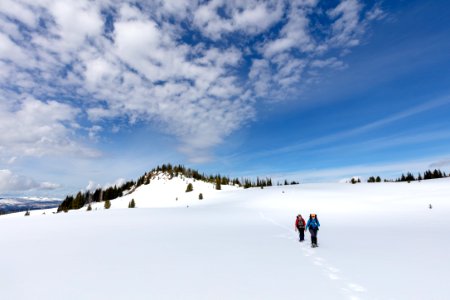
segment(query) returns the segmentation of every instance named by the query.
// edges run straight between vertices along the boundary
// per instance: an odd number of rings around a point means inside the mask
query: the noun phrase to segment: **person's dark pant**
[[[304,241],[304,233],[305,229],[303,228],[298,228],[300,241]]]
[[[309,230],[309,231],[311,235],[311,243],[313,244],[317,244],[317,230],[318,232],[317,228],[315,229],[314,229],[310,227]]]

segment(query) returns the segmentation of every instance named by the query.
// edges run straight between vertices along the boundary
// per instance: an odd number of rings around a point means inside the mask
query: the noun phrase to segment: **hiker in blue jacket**
[[[308,230],[308,228],[311,235],[311,245],[314,249],[314,247],[318,247],[317,242],[317,231],[319,230],[320,224],[317,218],[317,215],[315,214],[310,214],[309,220],[308,221],[306,225],[306,230]]]

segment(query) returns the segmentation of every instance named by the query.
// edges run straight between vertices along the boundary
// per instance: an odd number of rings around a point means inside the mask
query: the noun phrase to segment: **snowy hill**
[[[170,207],[178,207],[190,205],[212,204],[206,199],[213,199],[217,201],[227,195],[227,192],[241,190],[243,188],[227,185],[222,185],[222,189],[219,191],[215,189],[215,184],[182,176],[178,176],[172,178],[168,175],[163,173],[159,173],[154,178],[149,185],[141,185],[131,193],[111,201],[112,204],[111,209],[122,208],[127,208],[130,201],[134,198],[138,207],[143,208]],[[91,208],[98,209],[103,208],[104,203],[93,203]],[[193,192],[185,192],[189,183],[193,185]],[[201,193],[205,201],[199,201],[199,194]]]
[[[32,212],[30,217],[24,217],[23,213],[0,216],[0,266],[0,278],[3,299],[287,299],[296,297],[322,299],[449,299],[450,287],[446,281],[450,274],[450,242],[448,235],[450,228],[450,182],[449,178],[409,183],[315,184],[247,189],[225,186],[218,192],[212,184],[189,179],[161,177],[147,185],[141,186],[132,193],[111,202],[111,209],[105,210],[102,203],[95,203],[91,212],[82,209],[59,214]],[[317,213],[322,226],[319,232],[319,248],[311,249],[308,242],[300,244],[293,227],[296,214],[301,213],[305,216],[312,212]],[[130,199],[135,199],[137,208],[127,209]],[[186,194],[186,187],[190,181],[195,191]],[[204,200],[198,200],[199,192],[203,194]]]

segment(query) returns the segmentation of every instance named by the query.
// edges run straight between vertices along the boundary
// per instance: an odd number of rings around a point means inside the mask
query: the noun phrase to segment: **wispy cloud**
[[[446,159],[442,159],[431,164],[430,163],[430,168],[441,168],[445,167],[450,166],[450,159],[448,158],[444,158]]]
[[[377,129],[416,115],[450,104],[450,96],[445,96],[423,103],[411,108],[372,122],[353,128],[310,140],[301,141],[290,145],[268,150],[261,151],[257,153],[252,153],[252,157],[261,157],[273,155],[279,155],[286,153],[311,149],[317,149],[319,146],[331,144],[357,136],[363,135]],[[415,133],[406,137],[401,137],[397,136],[391,137],[388,136],[381,139],[377,139],[372,142],[366,140],[364,143],[372,145],[378,148],[386,147],[396,145],[443,138],[448,138],[449,131],[442,131],[426,133]],[[351,147],[350,144],[344,147]]]

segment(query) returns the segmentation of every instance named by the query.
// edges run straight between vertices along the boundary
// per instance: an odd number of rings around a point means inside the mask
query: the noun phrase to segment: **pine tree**
[[[105,201],[104,206],[105,209],[109,209],[111,207],[111,203],[109,199]]]
[[[135,208],[135,202],[134,197],[129,203],[128,208]]]
[[[215,189],[217,190],[221,190],[221,181],[219,177],[216,178],[216,182]]]
[[[201,192],[199,195],[199,200],[203,200],[203,196]]]
[[[380,176],[377,176],[375,180],[377,183],[381,182],[381,180]]]
[[[187,185],[186,192],[190,192],[193,191],[193,185],[190,183]]]
[[[437,178],[441,178],[439,176],[439,172],[436,168],[433,172],[432,178],[434,179]]]
[[[408,172],[405,178],[405,179],[407,182],[414,181],[415,181],[415,179],[413,175],[411,174],[413,173]]]
[[[91,211],[92,209],[91,204],[89,204],[87,208],[87,211]]]

